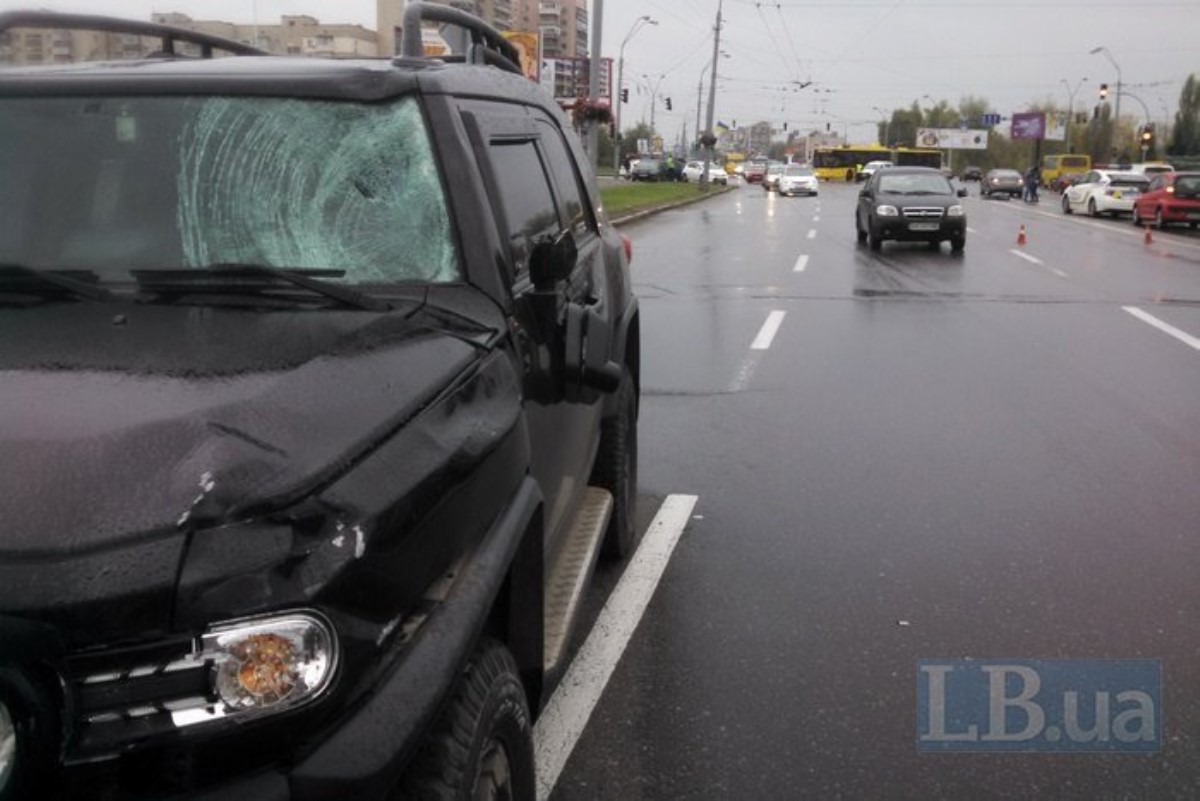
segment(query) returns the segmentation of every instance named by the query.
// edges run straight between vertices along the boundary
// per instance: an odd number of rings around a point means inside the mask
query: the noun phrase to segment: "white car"
[[[778,191],[781,196],[789,196],[802,194],[817,196],[819,186],[818,181],[811,168],[795,164],[790,164],[785,167],[779,178]]]
[[[857,180],[862,181],[869,180],[874,173],[878,170],[894,166],[891,161],[883,160],[868,161],[857,175]]]
[[[683,179],[688,182],[694,182],[698,181],[703,173],[703,161],[693,160],[686,163],[682,171]]]
[[[688,182],[698,182],[703,173],[704,167],[703,161],[696,160],[687,162],[682,172],[683,179]],[[709,183],[728,184],[728,176],[724,169],[714,162],[710,162],[708,173],[708,177]]]
[[[1065,190],[1062,196],[1062,211],[1066,214],[1085,211],[1089,216],[1128,214],[1132,213],[1134,200],[1150,185],[1147,176],[1131,172],[1103,170],[1091,170],[1076,183]]]

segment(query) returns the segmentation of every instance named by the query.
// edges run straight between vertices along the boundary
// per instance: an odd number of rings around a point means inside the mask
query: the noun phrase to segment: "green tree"
[[[638,151],[637,148],[638,140],[641,139],[651,140],[654,136],[653,130],[647,123],[638,123],[638,124],[626,129],[623,134],[620,141],[620,156],[622,160],[631,155],[636,155]]]
[[[1175,116],[1173,130],[1168,151],[1171,155],[1200,155],[1200,84],[1194,75],[1189,75],[1182,89],[1179,102],[1179,108]]]

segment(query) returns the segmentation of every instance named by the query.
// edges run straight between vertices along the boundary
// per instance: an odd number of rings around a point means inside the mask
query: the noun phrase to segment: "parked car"
[[[955,189],[949,180],[936,169],[921,167],[892,167],[875,172],[859,194],[855,216],[856,237],[859,243],[867,243],[872,250],[879,250],[885,240],[940,242],[949,240],[953,252],[961,252],[966,245],[967,217],[961,199],[968,194],[965,188]]]
[[[632,169],[631,176],[632,181],[653,181],[670,180],[669,176],[667,176],[665,164],[662,160],[651,158],[641,158]]]
[[[1134,226],[1152,221],[1155,228],[1162,230],[1170,224],[1187,224],[1194,228],[1200,227],[1200,172],[1171,172],[1154,176],[1146,190],[1135,198],[1131,215]]]
[[[93,65],[8,67],[0,72],[0,181],[9,200],[0,234],[0,290],[5,302],[0,464],[0,796],[5,799],[534,798],[532,724],[566,664],[567,645],[599,552],[623,555],[633,548],[640,322],[628,266],[630,245],[606,220],[583,149],[552,95],[522,75],[518,50],[484,22],[436,4],[407,6],[400,59],[334,60],[272,56],[237,42],[156,24],[36,12],[0,13],[0,40],[15,28],[93,30],[163,39],[163,50],[151,57]],[[422,19],[467,27],[477,44],[457,63],[422,56]],[[172,56],[167,44],[226,51],[230,58]]]
[[[793,196],[802,193],[806,195],[817,195],[819,187],[818,181],[812,169],[796,164],[790,164],[785,167],[778,181],[778,191],[781,196]]]
[[[682,171],[682,177],[685,182],[698,182],[704,173],[704,161],[693,160],[686,163]]]
[[[708,174],[709,182],[715,184],[728,185],[729,175],[724,168],[715,163],[710,163]]]
[[[1020,172],[1010,169],[994,169],[987,172],[980,185],[980,197],[991,197],[995,195],[1005,195],[1011,197],[1021,197],[1024,187],[1024,180]]]
[[[1065,215],[1078,211],[1085,211],[1093,217],[1103,214],[1117,215],[1132,212],[1135,199],[1148,188],[1149,180],[1143,175],[1125,171],[1091,170],[1076,183],[1065,190],[1062,196],[1061,207]]]
[[[888,168],[893,167],[893,162],[886,160],[874,160],[866,163],[856,174],[856,181],[860,182],[869,180],[877,171]]]
[[[975,181],[981,181],[983,176],[983,172],[981,168],[977,166],[968,166],[963,169],[963,171],[959,179],[964,182]]]

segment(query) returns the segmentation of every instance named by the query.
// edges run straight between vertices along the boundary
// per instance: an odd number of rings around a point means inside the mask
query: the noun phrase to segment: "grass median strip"
[[[613,217],[697,197],[702,191],[693,183],[670,183],[636,182],[601,187],[600,191],[602,202],[609,216]],[[721,187],[704,190],[710,194],[720,191]]]

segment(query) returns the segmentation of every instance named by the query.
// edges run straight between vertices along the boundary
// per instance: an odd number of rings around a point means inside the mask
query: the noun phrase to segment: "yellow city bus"
[[[844,145],[832,147],[819,147],[814,150],[812,160],[814,172],[819,180],[854,182],[863,166],[869,161],[890,161],[897,166],[922,166],[940,168],[942,161],[942,154],[940,150],[902,147],[890,148],[879,145]]]
[[[1079,174],[1088,172],[1091,168],[1091,159],[1089,155],[1083,154],[1060,154],[1043,156],[1041,178],[1043,185],[1048,186],[1057,178],[1065,174]]]

